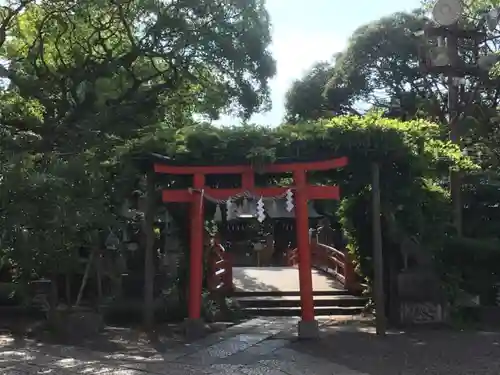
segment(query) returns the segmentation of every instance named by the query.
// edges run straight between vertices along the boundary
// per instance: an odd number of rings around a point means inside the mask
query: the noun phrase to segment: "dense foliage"
[[[3,240],[4,248],[19,247],[24,237],[32,263],[25,272],[37,272],[47,254],[54,252],[52,259],[65,259],[60,253],[89,241],[87,231],[89,226],[100,228],[110,225],[115,214],[114,206],[121,203],[119,184],[111,184],[114,174],[112,159],[116,149],[146,133],[154,133],[166,127],[183,126],[193,122],[195,114],[217,117],[220,112],[231,110],[247,117],[267,103],[267,81],[274,73],[274,62],[267,50],[270,41],[268,16],[261,1],[241,2],[184,1],[164,2],[137,0],[115,2],[50,0],[7,2],[1,9],[0,26],[0,55],[4,62],[0,68],[1,83],[0,96],[2,146],[0,150],[1,206],[0,223],[4,229]],[[18,258],[24,252],[14,252]]]
[[[216,118],[222,113],[230,112],[245,118],[268,105],[268,80],[275,74],[275,62],[267,50],[270,43],[270,21],[262,1],[163,1],[137,0],[111,1],[9,0],[0,5],[0,141],[0,237],[3,263],[9,265],[17,281],[49,276],[55,283],[57,273],[70,273],[80,266],[76,261],[80,249],[102,247],[103,231],[116,226],[122,204],[136,188],[141,190],[139,171],[130,166],[118,163],[116,157],[130,142],[177,127],[193,124],[197,118]]]
[[[424,9],[409,13],[396,13],[361,26],[352,35],[345,49],[336,55],[333,63],[318,62],[305,75],[294,82],[287,94],[286,101],[287,121],[300,122],[353,113],[365,113],[374,109],[383,111],[385,117],[403,119],[426,119],[440,124],[441,134],[438,138],[445,140],[448,136],[447,116],[448,110],[447,84],[440,75],[425,73],[420,67],[422,47],[435,42],[415,35],[427,24],[432,23],[425,8],[431,7],[436,1],[424,1]],[[500,153],[498,146],[498,111],[500,92],[497,69],[493,68],[487,82],[475,77],[467,77],[461,90],[458,125],[462,140],[461,147],[481,168],[465,176],[462,188],[464,231],[465,236],[486,241],[498,237],[497,229],[500,224],[496,212],[500,198],[498,178],[498,162]],[[499,51],[499,30],[487,30],[484,21],[484,12],[499,4],[492,2],[472,0],[464,2],[464,16],[460,23],[460,27],[478,28],[488,34],[487,43],[480,43],[477,47],[479,56]],[[475,263],[472,254],[467,259],[465,250],[460,258],[446,255],[446,260],[451,268],[457,269]],[[459,41],[459,55],[469,63],[475,63],[470,42]],[[363,208],[370,206],[361,199],[357,207],[352,201],[347,207],[361,209],[358,224],[370,213]],[[447,181],[447,177],[443,175],[430,183],[433,185]],[[472,250],[474,242],[469,242],[461,248]],[[362,233],[365,227],[360,226],[357,232]],[[469,272],[461,278],[468,278],[473,272]],[[398,220],[405,220],[406,215],[400,215]],[[451,253],[454,246],[445,246]],[[482,268],[477,267],[476,271],[480,273]],[[447,207],[440,206],[439,212]]]
[[[429,41],[415,35],[419,31],[430,21],[422,10],[411,13],[397,13],[369,23],[358,28],[350,38],[346,49],[337,54],[333,64],[319,63],[301,78],[294,82],[287,94],[287,119],[294,122],[334,116],[341,114],[362,113],[373,108],[384,111],[385,116],[407,120],[417,118],[424,118],[442,125],[442,137],[448,136],[447,119],[447,83],[439,74],[427,74],[420,68],[421,50]],[[458,122],[464,145],[473,155],[481,150],[484,167],[498,168],[498,123],[497,108],[499,104],[498,81],[484,82],[474,77],[467,77],[461,98],[461,111]],[[488,44],[479,44],[478,49],[481,55],[499,50],[497,32],[488,32]],[[460,42],[459,53],[470,61],[470,43]]]
[[[345,170],[316,173],[310,176],[310,182],[321,184],[338,184],[341,188],[343,198],[340,212],[329,212],[338,215],[350,239],[350,247],[358,262],[363,275],[370,276],[372,251],[370,206],[371,162],[378,162],[381,167],[381,179],[383,210],[385,214],[394,213],[404,229],[411,235],[418,236],[424,249],[431,251],[442,247],[450,232],[448,194],[438,183],[440,178],[446,174],[450,166],[467,171],[475,168],[470,159],[464,157],[456,146],[440,140],[440,129],[438,125],[421,120],[406,122],[384,118],[376,113],[365,117],[349,116],[292,125],[284,125],[277,128],[264,128],[251,126],[230,128],[219,128],[203,125],[172,131],[168,138],[148,139],[143,143],[133,146],[143,150],[145,146],[152,151],[168,155],[178,163],[195,165],[249,163],[258,164],[282,160],[315,160],[341,156],[349,157],[349,165]],[[240,182],[228,176],[219,176],[213,182],[220,186],[234,186]],[[285,176],[263,176],[260,183],[279,183]],[[191,181],[185,180],[162,181],[170,186],[187,187]]]

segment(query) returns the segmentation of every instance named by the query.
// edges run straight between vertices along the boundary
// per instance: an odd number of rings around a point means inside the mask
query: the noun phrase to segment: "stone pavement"
[[[233,267],[233,282],[234,286],[237,291],[254,292],[294,292],[300,292],[300,287],[297,267]],[[315,292],[334,291],[339,291],[344,290],[343,285],[329,276],[315,269],[311,269],[312,277],[313,289]]]
[[[34,374],[67,375],[87,374],[92,375],[192,375],[198,374],[210,375],[214,374],[243,375],[265,374],[270,375],[366,375],[343,366],[292,349],[297,325],[297,318],[273,318],[263,319],[259,318],[248,321],[190,344],[181,345],[148,357],[126,354],[110,354],[72,347],[31,342],[18,342],[10,336],[0,336],[0,375],[25,375]]]

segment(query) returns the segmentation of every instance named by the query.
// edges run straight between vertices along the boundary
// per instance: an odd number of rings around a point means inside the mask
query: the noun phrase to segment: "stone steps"
[[[231,295],[236,298],[249,297],[300,297],[300,291],[284,291],[280,290],[260,291],[239,291],[235,290]],[[330,290],[321,290],[313,292],[313,296],[349,296],[350,294],[347,290],[335,289]]]
[[[244,312],[250,316],[301,316],[300,299],[299,292],[284,292],[274,291],[272,292],[241,292],[235,293],[233,297],[239,304]],[[367,301],[367,298],[351,295],[346,291],[334,290],[336,291],[327,291],[315,292],[313,296],[315,315],[318,316],[343,315],[355,315],[361,313]]]

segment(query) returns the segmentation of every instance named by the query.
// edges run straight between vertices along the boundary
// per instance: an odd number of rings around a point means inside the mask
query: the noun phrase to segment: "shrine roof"
[[[142,156],[142,159],[154,163],[175,166],[227,166],[246,165],[250,165],[249,160],[245,158],[245,159],[234,158],[230,161],[213,161],[205,159],[202,161],[188,161],[184,158],[178,158],[178,159],[168,156],[156,153],[150,153]],[[342,156],[330,154],[318,155],[314,157],[284,157],[278,158],[271,164],[289,164],[300,163],[317,162],[339,158]]]
[[[245,173],[255,167],[246,159],[242,161],[234,160],[230,163],[217,163],[217,161],[211,160],[207,157],[204,163],[194,163],[193,160],[186,160],[181,154],[178,159],[155,153],[138,155],[134,158],[143,170],[148,170],[153,164],[155,172],[159,173],[182,174],[186,175],[195,173],[212,174],[238,174]],[[348,163],[347,157],[331,157],[321,159],[315,158],[314,160],[302,158],[280,158],[275,161],[261,166],[260,171],[263,173],[285,173],[303,170],[310,171],[323,171],[345,167]]]

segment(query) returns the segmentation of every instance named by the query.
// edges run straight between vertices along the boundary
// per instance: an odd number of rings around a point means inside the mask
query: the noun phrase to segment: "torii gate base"
[[[258,197],[274,197],[284,194],[288,189],[292,189],[294,193],[300,291],[301,307],[301,320],[298,326],[299,339],[311,339],[319,337],[319,329],[314,314],[314,310],[311,267],[312,267],[309,235],[308,200],[321,199],[339,199],[339,188],[335,186],[312,186],[307,183],[306,171],[321,171],[344,167],[348,161],[346,157],[336,159],[316,162],[278,164],[268,165],[262,169],[260,173],[293,173],[294,186],[261,188],[255,186],[255,172],[250,165],[230,166],[176,166],[159,163],[154,164],[154,172],[176,175],[193,175],[193,189],[183,190],[164,190],[162,196],[164,202],[191,202],[190,253],[190,274],[188,316],[186,327],[186,333],[191,336],[197,336],[201,331],[203,324],[201,317],[201,302],[203,274],[204,197],[206,195],[218,200],[225,200],[245,192],[249,192]],[[220,175],[223,174],[238,174],[242,176],[241,188],[229,189],[218,189],[205,186],[206,175]]]

